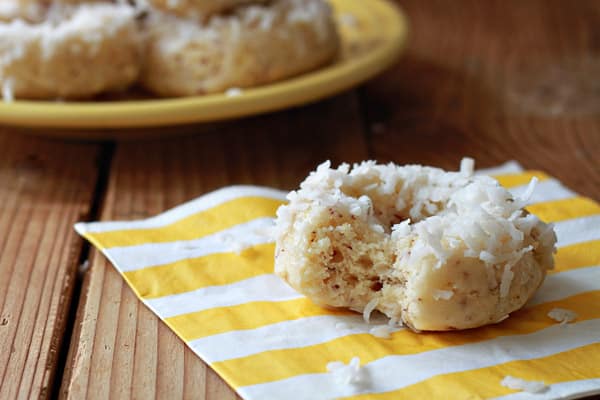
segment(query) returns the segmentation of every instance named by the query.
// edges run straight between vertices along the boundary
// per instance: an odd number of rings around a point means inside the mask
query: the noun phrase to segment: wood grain
[[[119,144],[116,151],[102,214],[102,220],[143,218],[160,212],[224,185],[249,183],[289,189],[296,186],[301,179],[319,163],[329,158],[334,162],[362,160],[367,156],[356,96],[351,93],[312,106],[232,123],[195,137]],[[82,295],[61,393],[64,398],[74,399],[137,398],[143,399],[162,398],[176,399],[181,398],[232,399],[238,398],[229,387],[179,340],[165,325],[138,301],[119,275],[95,250],[92,255],[91,266],[83,284]]]
[[[76,235],[72,227],[73,223],[86,217],[90,209],[97,175],[96,164],[98,145],[69,144],[17,136],[0,130],[0,364],[0,399],[49,397],[57,366],[58,352],[63,340],[66,319],[70,305],[78,259],[83,242]]]
[[[600,48],[600,3],[596,1],[580,1],[570,4],[560,1],[486,1],[467,0],[458,2],[403,0],[398,2],[408,14],[411,24],[409,47],[396,66],[367,85],[361,96],[367,113],[371,148],[375,157],[381,161],[430,164],[448,168],[457,168],[461,157],[466,155],[474,157],[481,168],[515,159],[527,168],[546,170],[580,193],[600,199],[600,163],[597,158],[600,147]]]
[[[353,92],[316,105],[203,129],[196,137],[118,144],[101,216],[103,220],[144,218],[221,186],[240,182],[292,189],[319,161],[329,158],[336,163],[373,157],[383,162],[420,163],[456,169],[462,156],[474,156],[482,168],[515,158],[527,168],[544,169],[578,191],[600,200],[600,164],[596,156],[600,143],[600,77],[600,3],[582,0],[574,4],[557,1],[504,1],[484,2],[465,0],[459,2],[403,0],[399,2],[411,20],[410,46],[398,64],[360,90],[360,103]],[[63,398],[186,398],[233,399],[237,396],[178,339],[175,335],[138,301],[122,279],[98,252],[91,252],[91,267],[85,278],[61,392]]]

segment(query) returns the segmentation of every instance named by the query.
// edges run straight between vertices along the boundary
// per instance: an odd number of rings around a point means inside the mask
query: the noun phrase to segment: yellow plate
[[[88,102],[15,101],[11,103],[0,103],[0,123],[23,127],[80,128],[96,129],[145,127],[215,121],[261,113],[314,101],[347,89],[377,74],[394,62],[405,43],[407,32],[407,23],[401,11],[385,0],[330,0],[335,10],[342,39],[342,54],[337,62],[325,68],[277,83],[246,89],[239,96],[231,97],[221,94],[182,98]],[[74,132],[64,132],[64,136],[73,136]],[[77,136],[85,137],[85,132],[80,132]]]

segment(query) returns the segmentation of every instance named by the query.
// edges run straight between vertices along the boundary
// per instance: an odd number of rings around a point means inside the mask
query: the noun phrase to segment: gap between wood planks
[[[84,240],[77,261],[77,271],[73,285],[73,291],[64,329],[64,335],[62,339],[62,343],[58,350],[59,354],[55,368],[55,373],[51,388],[51,394],[49,398],[55,399],[59,397],[60,390],[63,379],[68,355],[75,326],[83,280],[87,268],[91,245],[88,241]],[[102,144],[98,159],[98,177],[94,188],[91,207],[86,221],[93,221],[98,219],[100,215],[104,201],[116,146],[115,142],[107,142]]]

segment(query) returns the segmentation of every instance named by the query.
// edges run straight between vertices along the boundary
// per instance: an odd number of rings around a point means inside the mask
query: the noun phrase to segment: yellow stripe
[[[260,197],[245,197],[229,201],[207,210],[189,216],[168,225],[156,228],[140,229],[129,229],[104,232],[88,233],[85,236],[102,249],[114,247],[138,245],[148,243],[162,243],[166,242],[197,239],[205,236],[257,218],[266,217],[274,217],[277,209],[284,202],[277,200]]]
[[[312,315],[327,315],[328,311],[313,305],[305,299],[301,299],[288,302],[257,302],[239,306],[229,307],[224,311],[220,308],[182,315],[167,319],[174,325],[176,329],[186,340],[190,340],[235,329],[250,329],[265,325]],[[550,273],[560,272],[588,266],[600,265],[600,240],[573,245],[561,248],[556,255],[557,268]],[[216,280],[231,281],[236,279],[237,270],[222,270],[221,274],[206,273]],[[234,316],[233,325],[222,325],[216,324],[219,315],[225,312]],[[253,273],[249,270],[264,268],[264,263],[250,263],[239,273]],[[220,269],[216,261],[214,265],[207,267],[216,270]],[[129,282],[136,288],[139,284],[138,280]],[[247,320],[248,315],[264,319]],[[131,273],[126,273],[127,280],[131,280]],[[145,284],[138,287],[142,288],[149,287]],[[265,308],[270,310],[266,314],[263,312]],[[227,259],[229,255],[224,255],[223,260]],[[271,265],[266,268],[270,272]]]
[[[466,332],[426,333],[417,334],[407,330],[395,332],[390,339],[378,339],[368,334],[360,334],[347,336],[316,345],[299,348],[269,351],[241,358],[223,361],[212,365],[230,376],[237,387],[284,379],[301,374],[325,372],[327,363],[336,359],[348,363],[352,357],[358,356],[362,363],[368,363],[386,356],[395,354],[399,355],[414,354],[442,348],[480,342],[504,336],[532,333],[556,324],[546,314],[557,306],[575,311],[579,316],[577,321],[600,318],[600,307],[590,307],[590,304],[600,304],[600,290],[578,295],[515,312],[512,317],[499,324],[471,330]]]
[[[213,254],[199,258],[185,259],[173,263],[123,273],[125,278],[134,286],[141,297],[149,299],[186,292],[210,286],[231,284],[238,281],[256,276],[273,272],[274,244],[270,243],[247,248],[241,254],[227,253]]]
[[[252,329],[267,325],[289,320],[322,315],[349,315],[356,314],[350,311],[327,309],[316,305],[305,297],[293,300],[278,302],[254,302],[228,307],[215,308],[168,318],[165,321],[178,335],[186,341],[235,330]]]
[[[574,218],[580,218],[600,214],[600,205],[590,199],[582,197],[574,197],[560,200],[538,203],[528,206],[527,209],[545,222],[556,222]]]
[[[311,316],[332,314],[341,312],[327,310],[315,305],[306,298],[282,302],[254,302],[231,307],[212,309],[168,318],[167,322],[186,340],[191,340],[236,329],[252,329],[269,324]],[[557,268],[552,273],[565,271],[588,266],[600,265],[600,241],[579,244],[561,248],[556,256],[557,262]],[[215,274],[214,279],[220,279],[219,274]],[[247,268],[255,268],[249,264]],[[129,279],[129,273],[125,276]],[[224,279],[230,279],[226,275]],[[215,270],[219,268],[215,266]]]
[[[548,175],[540,171],[525,171],[527,172],[513,174],[509,174],[493,176],[500,184],[506,188],[510,188],[518,186],[525,185],[529,183],[533,177],[537,177],[541,181],[549,179]]]
[[[575,380],[596,378],[600,376],[600,363],[596,355],[600,354],[600,342],[575,348],[571,350],[536,359],[514,361],[496,365],[491,367],[440,375],[399,390],[382,393],[351,396],[344,399],[361,400],[432,399],[438,398],[449,399],[465,399],[488,398],[501,396],[516,392],[500,384],[503,378],[508,375],[531,381],[541,381],[547,384],[553,384]]]
[[[600,240],[585,242],[559,248],[557,253],[555,256],[555,270],[548,271],[551,273],[555,273],[574,269],[583,267],[600,265]]]

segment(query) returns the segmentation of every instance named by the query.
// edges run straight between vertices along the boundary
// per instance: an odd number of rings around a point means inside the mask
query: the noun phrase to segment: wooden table
[[[237,396],[151,313],[138,300],[108,262],[73,233],[72,223],[81,220],[133,219],[147,217],[223,185],[242,182],[291,189],[322,160],[331,159],[334,164],[371,158],[381,162],[420,163],[455,169],[464,154],[475,158],[479,167],[489,167],[516,158],[524,167],[545,170],[584,195],[600,200],[600,3],[596,1],[436,1],[404,0],[400,2],[411,20],[410,45],[398,64],[368,84],[325,101],[291,110],[208,127],[168,128],[170,138],[137,142],[109,143],[68,142],[18,135],[6,128],[0,129],[0,399],[36,397],[169,399],[186,398],[231,399]],[[199,133],[175,138],[182,131]]]

